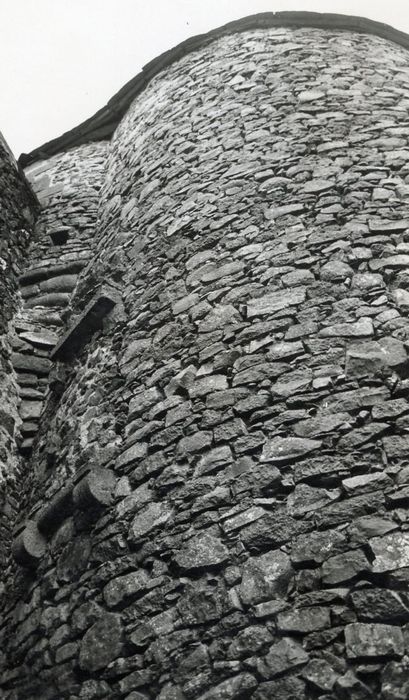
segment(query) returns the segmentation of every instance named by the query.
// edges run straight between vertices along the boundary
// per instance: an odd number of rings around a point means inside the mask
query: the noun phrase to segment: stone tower
[[[409,361],[409,37],[372,21],[332,15],[284,13],[253,16],[190,40],[152,62],[89,121],[20,159],[20,171],[1,142],[1,363],[1,686],[4,700],[236,700],[403,700],[409,696]]]

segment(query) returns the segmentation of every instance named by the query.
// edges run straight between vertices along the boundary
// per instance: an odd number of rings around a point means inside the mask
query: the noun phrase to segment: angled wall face
[[[66,324],[75,338],[75,352],[56,363],[29,464],[32,477],[14,546],[20,573],[5,580],[2,683],[5,700],[96,698],[182,700],[262,699],[392,699],[405,697],[408,672],[408,450],[409,164],[409,53],[383,39],[350,32],[272,28],[226,35],[168,67],[136,99],[113,135],[99,191],[91,258],[82,269],[69,303],[72,313]],[[114,302],[97,320],[95,310],[105,297]]]

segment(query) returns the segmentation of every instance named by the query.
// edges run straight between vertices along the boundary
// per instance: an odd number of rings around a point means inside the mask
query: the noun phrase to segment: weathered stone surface
[[[21,370],[27,372],[31,372],[40,375],[47,375],[51,367],[51,363],[49,359],[43,357],[39,357],[33,354],[12,353],[11,358],[12,363],[15,370]]]
[[[250,673],[243,673],[226,680],[216,686],[211,690],[199,696],[199,700],[229,700],[235,698],[245,697],[250,692],[257,686],[257,681]]]
[[[105,586],[103,590],[103,594],[106,605],[110,608],[114,607],[143,594],[148,587],[149,575],[144,570],[129,573],[123,576],[116,577]]]
[[[370,423],[360,428],[352,430],[343,436],[338,442],[338,447],[342,450],[346,450],[351,451],[362,446],[369,442],[375,443],[378,437],[385,433],[385,431],[389,429],[389,424],[378,422],[376,423]]]
[[[20,411],[19,409],[21,419],[27,421],[36,421],[40,418],[43,407],[43,401],[23,401],[20,405]]]
[[[257,668],[262,677],[267,679],[282,675],[284,672],[300,668],[308,662],[309,657],[300,644],[299,644],[289,637],[285,637],[270,648],[269,652],[265,657],[258,660],[257,664]]]
[[[189,389],[189,393],[192,398],[201,397],[216,391],[220,391],[224,390],[228,388],[227,380],[224,375],[219,375],[215,374],[200,378],[196,379],[196,380]]]
[[[322,532],[311,532],[305,535],[301,535],[293,540],[291,552],[291,560],[295,565],[306,564],[319,564],[345,546],[345,536],[340,532],[336,530],[331,530]]]
[[[162,400],[162,396],[158,390],[154,387],[146,390],[139,393],[131,399],[129,406],[129,421],[135,417],[140,415],[149,409],[157,403]]]
[[[352,623],[345,626],[345,637],[347,654],[349,658],[382,657],[402,657],[404,653],[404,642],[403,635],[399,627],[383,624],[374,624]]]
[[[315,417],[297,422],[294,427],[294,432],[298,437],[314,438],[336,430],[342,426],[346,427],[351,419],[351,417],[347,412],[342,413],[324,414],[326,413],[319,414]]]
[[[385,233],[398,232],[406,230],[409,226],[409,220],[405,219],[402,220],[370,219],[368,223],[369,229],[372,233]]]
[[[328,190],[334,187],[335,183],[333,180],[313,179],[305,184],[304,189],[305,193],[320,193]]]
[[[408,455],[409,445],[409,436],[392,435],[383,438],[382,442],[384,447],[385,452],[388,458],[393,459],[406,457]]]
[[[332,412],[352,411],[377,405],[383,403],[390,398],[390,393],[386,387],[381,386],[376,388],[368,387],[364,387],[348,391],[336,393],[325,401],[326,407]]]
[[[279,550],[276,550],[248,560],[243,567],[242,581],[240,587],[240,596],[243,602],[247,605],[252,605],[268,599],[284,596],[293,573],[289,557]]]
[[[207,585],[206,581],[201,580],[187,586],[183,594],[179,599],[177,605],[177,609],[181,619],[185,625],[189,625],[206,624],[210,621],[219,619],[231,609],[231,604],[228,599],[225,587],[219,583],[217,586],[213,586]]]
[[[73,492],[73,498],[74,502],[79,508],[86,509],[93,506],[108,506],[112,502],[116,479],[114,473],[108,469],[96,469],[85,475],[76,485]]]
[[[172,511],[165,504],[159,503],[151,503],[140,511],[139,512],[134,519],[129,530],[129,538],[133,541],[137,542],[142,538],[146,537],[150,532],[158,527],[163,526],[172,516]]]
[[[217,305],[202,321],[198,322],[198,328],[199,332],[210,332],[241,321],[242,319],[236,308],[230,304],[225,305]]]
[[[222,526],[226,532],[230,532],[241,528],[257,520],[265,515],[266,511],[261,507],[255,506],[230,517],[223,521]]]
[[[338,695],[355,700],[373,700],[373,694],[372,689],[358,679],[354,672],[352,670],[348,670],[344,675],[339,677],[336,683],[336,688]]]
[[[329,628],[331,624],[330,616],[328,608],[316,606],[317,607],[303,608],[291,611],[279,613],[277,616],[277,630],[283,633],[302,633],[304,634],[322,629]]]
[[[90,673],[104,668],[112,661],[116,658],[121,655],[123,644],[123,633],[119,615],[111,613],[103,613],[100,619],[95,622],[85,634],[81,642],[80,647],[79,664],[81,669]]]
[[[375,557],[373,564],[373,571],[379,573],[389,571],[409,566],[409,533],[405,532],[395,532],[381,537],[375,537],[369,540],[369,544]]]
[[[372,415],[373,419],[378,420],[384,420],[390,418],[396,418],[404,413],[409,411],[409,404],[406,399],[397,399],[388,401],[383,404],[375,405],[372,409]]]
[[[386,666],[382,674],[382,697],[386,700],[405,700],[409,695],[409,660],[407,656],[399,662],[393,660]]]
[[[91,552],[91,542],[89,537],[85,536],[78,536],[67,544],[63,549],[58,560],[56,569],[57,577],[60,582],[70,582],[78,580],[86,569],[88,564]]]
[[[252,318],[256,316],[264,316],[286,308],[289,306],[295,306],[302,303],[305,299],[306,291],[304,287],[299,287],[293,290],[280,290],[255,299],[251,299],[247,305],[247,317]]]
[[[260,651],[264,647],[271,644],[273,640],[273,636],[265,626],[258,625],[254,625],[238,633],[229,646],[227,656],[231,659],[245,658]]]
[[[287,502],[288,514],[296,518],[301,517],[305,514],[322,508],[326,505],[341,498],[339,489],[330,490],[312,487],[306,484],[298,484],[289,496]]]
[[[342,481],[342,486],[348,494],[355,495],[379,489],[384,489],[391,488],[393,481],[385,472],[379,472],[372,474],[367,474],[348,478]]]
[[[320,448],[322,443],[320,441],[303,438],[290,437],[288,438],[282,438],[276,437],[266,443],[261,456],[261,461],[276,463],[284,463],[293,461]]]
[[[147,453],[147,444],[144,442],[137,442],[121,453],[116,462],[116,467],[120,469],[129,465],[143,458]]]
[[[322,568],[322,574],[323,582],[327,585],[337,585],[353,579],[357,576],[371,570],[371,566],[364,553],[360,550],[355,550],[331,557],[324,562]]]
[[[320,271],[320,276],[322,280],[334,282],[338,281],[342,281],[349,278],[353,276],[353,269],[347,264],[341,261],[335,260],[336,261],[331,261],[321,266]]]
[[[228,549],[222,543],[219,539],[206,532],[189,540],[181,550],[175,554],[174,559],[178,566],[183,571],[193,571],[215,567],[225,563],[229,557]]]
[[[359,620],[397,623],[409,620],[409,610],[400,597],[396,592],[380,588],[355,590],[351,594],[352,603]]]
[[[269,547],[277,547],[304,531],[313,528],[306,528],[298,521],[293,518],[285,511],[266,514],[241,530],[240,536],[244,544],[252,551],[262,551]]]
[[[286,677],[274,681],[261,682],[253,696],[254,700],[270,700],[274,697],[274,700],[301,700],[305,699],[305,685],[303,681],[296,676]]]
[[[402,368],[407,364],[408,358],[406,348],[402,342],[394,338],[383,338],[379,340],[367,343],[365,342],[358,345],[349,347],[347,351],[347,374],[350,376],[361,376],[364,374],[372,374],[384,368]]]
[[[374,335],[374,330],[372,320],[369,318],[363,318],[358,321],[349,323],[342,323],[323,328],[319,333],[319,336],[325,338],[333,338],[344,337],[348,338],[353,337],[368,337]]]
[[[320,691],[325,692],[325,691],[330,693],[333,689],[334,685],[338,678],[338,675],[328,662],[323,659],[313,658],[302,671],[302,676],[316,688]]]

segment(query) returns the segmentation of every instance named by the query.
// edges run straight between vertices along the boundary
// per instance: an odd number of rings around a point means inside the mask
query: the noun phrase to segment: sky
[[[124,83],[136,75],[147,62],[190,36],[208,31],[230,21],[258,12],[292,10],[302,10],[359,15],[389,24],[409,34],[409,0],[356,0],[349,2],[338,0],[0,0],[0,129],[16,156],[29,151],[77,125],[100,109]]]

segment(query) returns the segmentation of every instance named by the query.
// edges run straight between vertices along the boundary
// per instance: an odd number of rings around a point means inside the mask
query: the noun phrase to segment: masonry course
[[[285,12],[286,17],[258,15],[218,31],[163,60],[136,94],[129,93],[112,129],[76,129],[20,161],[27,166],[23,177],[4,148],[0,175],[8,219],[3,227],[13,245],[5,272],[4,359],[7,377],[0,447],[5,456],[3,521],[5,530],[1,600],[1,686],[4,700],[149,700],[265,700],[402,700],[406,697],[409,659],[408,454],[409,330],[407,312],[409,241],[409,57],[405,35],[356,21]]]

